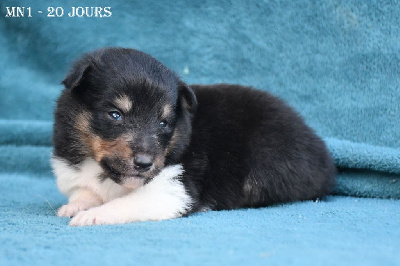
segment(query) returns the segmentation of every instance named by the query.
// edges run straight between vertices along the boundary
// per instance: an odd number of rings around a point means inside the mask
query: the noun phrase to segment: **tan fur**
[[[115,105],[122,111],[126,113],[130,111],[132,108],[132,102],[127,95],[122,95],[114,100]]]
[[[162,119],[165,119],[170,115],[172,111],[172,107],[169,105],[165,105],[163,109]]]
[[[91,117],[90,113],[86,111],[84,111],[77,116],[77,121],[75,125],[81,134],[82,132],[82,136],[88,137],[90,134],[90,125],[89,121]]]
[[[104,140],[98,136],[94,135],[92,142],[92,148],[94,155],[96,161],[100,162],[104,157],[112,155],[121,158],[127,159],[132,158],[133,154],[129,144],[129,136],[122,136],[112,141],[108,141]]]
[[[91,117],[90,113],[86,111],[84,111],[78,115],[77,118],[76,122],[75,127],[78,131],[81,139],[84,146],[79,148],[83,151],[89,156],[93,156],[93,152],[91,150],[91,142],[92,134],[90,128],[90,122],[89,122]]]
[[[129,159],[133,157],[132,151],[129,144],[132,139],[132,136],[124,135],[114,140],[110,141],[105,140],[90,131],[90,122],[89,124],[90,114],[85,111],[78,115],[77,120],[76,127],[79,132],[84,145],[89,155],[99,162],[106,156],[113,155],[122,158]]]
[[[179,134],[177,129],[175,129],[169,143],[164,152],[164,156],[167,156],[170,152],[171,150],[176,144],[179,140]]]
[[[156,156],[154,159],[154,165],[158,165],[164,167],[165,159],[163,156]]]

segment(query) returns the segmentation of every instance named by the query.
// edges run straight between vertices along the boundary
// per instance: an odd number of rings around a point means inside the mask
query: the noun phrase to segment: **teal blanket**
[[[56,263],[61,261],[92,264],[121,260],[122,264],[144,263],[205,264],[262,263],[269,261],[275,264],[324,264],[352,261],[356,264],[400,264],[400,206],[400,6],[389,1],[382,2],[354,0],[348,1],[177,1],[55,1],[1,0],[0,7],[0,264]],[[84,53],[103,46],[120,46],[138,49],[151,54],[176,72],[188,83],[238,83],[269,91],[285,100],[296,109],[326,142],[339,169],[338,181],[333,194],[325,203],[298,203],[253,210],[203,213],[192,217],[156,223],[142,223],[122,226],[76,229],[67,227],[67,220],[55,217],[52,208],[56,208],[67,201],[56,189],[49,164],[54,104],[62,88],[60,84],[72,61]],[[72,8],[82,6],[103,8],[98,17],[69,17]],[[111,16],[103,10],[110,6]]]

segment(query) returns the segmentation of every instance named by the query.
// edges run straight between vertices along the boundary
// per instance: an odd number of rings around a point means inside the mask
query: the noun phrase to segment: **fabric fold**
[[[324,138],[325,141],[334,158],[338,171],[338,180],[334,192],[335,194],[362,197],[395,198],[400,198],[400,150],[387,147],[383,147],[362,143],[357,143],[346,140],[342,140],[334,138]],[[36,176],[52,176],[49,160],[51,155],[52,147],[51,137],[52,135],[52,122],[43,120],[0,120],[0,172],[17,173],[30,173]]]

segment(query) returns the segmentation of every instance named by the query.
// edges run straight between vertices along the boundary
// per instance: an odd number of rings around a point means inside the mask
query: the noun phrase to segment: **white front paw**
[[[119,218],[104,212],[101,207],[97,207],[99,208],[94,208],[86,211],[82,211],[76,214],[69,224],[71,226],[83,226],[98,225],[113,224],[124,223]]]
[[[58,210],[58,211],[57,215],[60,217],[71,217],[75,216],[75,214],[81,211],[89,209],[92,206],[89,204],[87,204],[79,202],[75,202],[64,205]]]

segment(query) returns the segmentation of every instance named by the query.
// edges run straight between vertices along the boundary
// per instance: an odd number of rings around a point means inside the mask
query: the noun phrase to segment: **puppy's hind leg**
[[[101,206],[85,211],[79,212],[70,222],[70,226],[82,226],[102,224],[114,224],[127,223],[137,221],[160,220],[180,217],[191,209],[192,199],[186,190],[183,184],[179,179],[183,172],[181,164],[167,167],[149,183],[125,196],[113,200]]]

